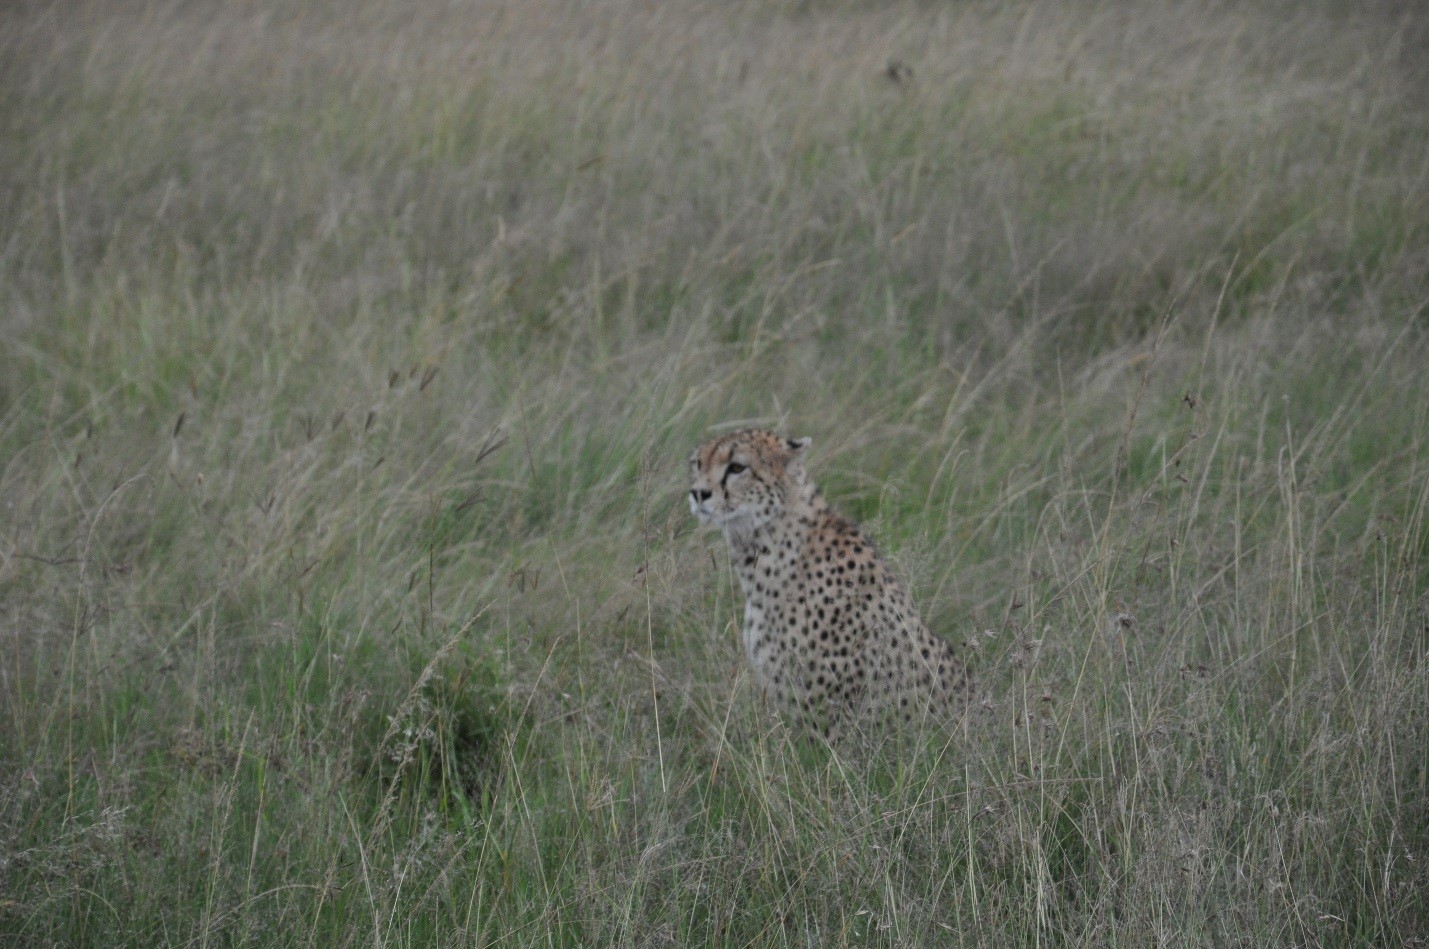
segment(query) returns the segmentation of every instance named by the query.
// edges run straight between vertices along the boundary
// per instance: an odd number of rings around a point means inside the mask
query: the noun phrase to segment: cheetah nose
[[[709,499],[712,495],[712,491],[707,489],[692,489],[690,493],[696,503],[700,503]]]

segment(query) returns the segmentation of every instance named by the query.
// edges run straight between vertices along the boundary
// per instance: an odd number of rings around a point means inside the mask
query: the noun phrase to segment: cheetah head
[[[810,442],[809,438],[787,439],[765,430],[747,429],[719,437],[700,446],[690,458],[692,480],[689,501],[692,513],[703,522],[711,522],[727,530],[750,530],[778,519],[794,498],[796,490],[806,481],[802,468],[801,453]]]

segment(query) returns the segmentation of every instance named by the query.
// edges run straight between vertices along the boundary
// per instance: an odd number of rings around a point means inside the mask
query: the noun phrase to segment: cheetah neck
[[[766,576],[766,570],[785,562],[779,552],[788,550],[799,551],[830,508],[816,486],[806,480],[796,484],[794,494],[779,517],[761,524],[748,526],[731,524],[725,530],[734,566],[748,601],[761,598],[768,588],[760,580]]]

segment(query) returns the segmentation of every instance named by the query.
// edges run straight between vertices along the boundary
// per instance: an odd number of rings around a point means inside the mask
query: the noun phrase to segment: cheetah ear
[[[813,440],[809,437],[802,437],[800,438],[792,438],[786,439],[786,444],[790,451],[796,453],[807,447]]]

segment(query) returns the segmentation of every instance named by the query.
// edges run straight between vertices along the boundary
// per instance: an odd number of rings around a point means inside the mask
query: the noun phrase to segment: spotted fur
[[[742,644],[758,682],[772,699],[791,714],[830,735],[850,721],[947,719],[954,695],[967,689],[966,671],[946,641],[932,634],[923,624],[908,595],[856,525],[834,512],[802,467],[802,453],[809,439],[787,439],[768,431],[749,429],[722,436],[700,446],[691,457],[692,480],[689,501],[695,517],[723,528],[745,600]]]

